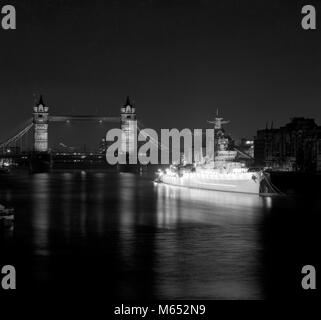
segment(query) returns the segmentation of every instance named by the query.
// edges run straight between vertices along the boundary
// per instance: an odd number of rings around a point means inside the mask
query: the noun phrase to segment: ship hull
[[[258,174],[252,174],[241,177],[234,176],[228,177],[227,175],[223,175],[216,177],[211,177],[209,174],[208,176],[191,173],[186,175],[180,176],[176,176],[164,174],[163,176],[159,177],[159,182],[171,185],[183,187],[211,190],[221,191],[228,192],[247,193],[252,194],[260,194],[260,185],[261,179]]]

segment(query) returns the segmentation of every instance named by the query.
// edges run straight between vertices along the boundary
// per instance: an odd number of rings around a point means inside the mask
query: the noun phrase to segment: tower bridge
[[[27,121],[23,128],[14,135],[0,144],[0,158],[16,158],[18,154],[22,154],[22,144],[23,138],[31,132],[33,133],[33,137],[32,154],[42,154],[49,153],[49,141],[48,130],[50,123],[57,122],[87,122],[108,123],[113,123],[118,125],[123,132],[124,136],[124,143],[122,147],[123,152],[128,153],[130,144],[132,137],[130,132],[131,128],[130,122],[136,120],[136,109],[133,105],[128,96],[125,103],[120,109],[120,115],[116,116],[79,115],[51,115],[49,112],[49,107],[45,104],[42,96],[41,95],[38,101],[33,108],[32,118]]]
[[[120,113],[120,117],[110,116],[77,115],[67,115],[55,116],[49,115],[49,109],[44,103],[41,95],[39,101],[34,108],[33,113],[34,135],[34,152],[48,152],[48,127],[50,122],[59,122],[82,121],[97,122],[101,123],[105,122],[114,123],[119,123],[120,127],[125,134],[124,138],[128,141],[130,141],[131,137],[130,138],[131,132],[129,132],[130,122],[136,120],[136,110],[130,101],[128,96],[126,102],[121,108]],[[124,152],[128,152],[128,149],[124,149]]]

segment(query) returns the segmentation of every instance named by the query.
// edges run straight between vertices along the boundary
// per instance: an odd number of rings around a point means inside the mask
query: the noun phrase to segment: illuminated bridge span
[[[118,123],[120,122],[120,118],[118,117],[107,117],[101,116],[81,115],[73,115],[71,116],[65,115],[63,116],[49,116],[48,119],[49,122],[59,122],[78,121],[84,121],[89,122],[87,121],[97,122],[101,122],[99,123],[105,122],[114,123]]]

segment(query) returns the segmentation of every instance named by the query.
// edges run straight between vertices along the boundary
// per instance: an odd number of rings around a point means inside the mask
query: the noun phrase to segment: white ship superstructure
[[[221,125],[229,122],[217,117],[213,121],[215,133],[214,152],[213,158],[202,163],[197,163],[193,165],[181,166],[177,166],[173,165],[164,171],[160,170],[158,173],[158,181],[168,184],[178,186],[194,188],[233,192],[238,192],[259,194],[261,182],[264,178],[263,172],[250,172],[248,168],[243,163],[236,161],[237,151],[229,150],[229,140],[225,135]]]

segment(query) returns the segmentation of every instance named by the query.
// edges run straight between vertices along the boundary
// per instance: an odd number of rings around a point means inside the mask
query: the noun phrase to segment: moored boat
[[[212,159],[206,159],[202,162],[185,165],[172,165],[165,170],[158,170],[156,181],[167,184],[176,186],[212,190],[230,192],[235,192],[255,194],[268,193],[275,193],[276,190],[269,181],[268,177],[263,170],[252,170],[245,166],[245,164],[236,160],[237,151],[229,147],[229,140],[225,136],[222,124],[229,122],[217,117],[210,123],[214,123],[214,150]]]
[[[10,227],[13,225],[14,221],[14,209],[12,208],[6,208],[5,206],[1,205],[0,206],[0,226],[6,227]]]
[[[10,171],[9,166],[0,166],[0,174],[6,174],[10,173]]]

